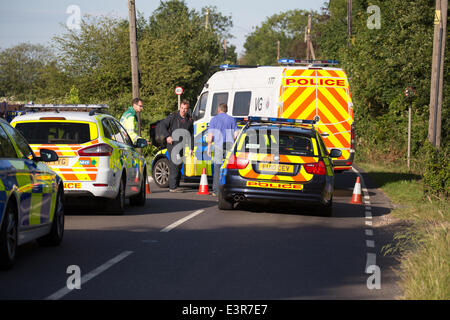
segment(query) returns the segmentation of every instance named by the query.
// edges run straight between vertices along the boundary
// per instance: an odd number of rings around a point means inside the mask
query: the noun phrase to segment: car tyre
[[[233,210],[234,206],[234,203],[225,199],[222,191],[219,191],[218,196],[218,208],[221,210]]]
[[[169,161],[167,158],[162,158],[158,160],[157,161],[153,167],[152,171],[152,175],[154,180],[156,184],[159,188],[168,188],[169,186],[169,176],[170,172]]]
[[[0,269],[9,269],[13,266],[15,259],[17,251],[18,241],[18,228],[17,211],[15,207],[11,204],[8,204],[3,218],[3,222],[1,226],[0,233]]]
[[[144,173],[144,177],[141,183],[140,191],[139,194],[130,198],[130,204],[134,206],[145,206],[146,202],[146,189],[147,175],[145,174]]]
[[[55,209],[53,219],[51,230],[49,234],[36,240],[40,246],[58,246],[62,241],[64,233],[65,216],[64,211],[64,201],[63,197],[64,193],[63,188],[59,188],[55,205]]]
[[[125,210],[125,186],[124,179],[122,178],[120,179],[119,190],[117,196],[113,199],[106,199],[108,212],[115,215],[123,215]]]

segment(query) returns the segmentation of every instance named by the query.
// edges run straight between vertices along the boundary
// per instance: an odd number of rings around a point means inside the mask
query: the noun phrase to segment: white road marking
[[[182,224],[200,214],[204,212],[204,210],[199,210],[177,221],[161,230],[161,232],[169,232],[178,226]]]
[[[366,268],[365,270],[367,271],[368,267],[371,266],[375,266],[376,264],[376,254],[372,253],[367,253]]]
[[[365,218],[366,216],[365,226],[372,226],[372,210],[369,193],[367,189],[363,178],[359,171],[354,168],[351,169],[360,177],[362,189],[364,190]],[[366,268],[366,273],[369,266],[376,266],[376,253],[367,253]],[[366,240],[366,248],[375,248],[375,240]],[[365,233],[367,237],[372,237],[374,234],[373,229],[365,229]]]
[[[121,261],[134,252],[132,251],[125,251],[114,258],[108,261],[94,270],[87,274],[81,277],[81,284],[83,285],[92,279]],[[62,298],[74,290],[67,289],[67,285],[45,299],[46,300],[58,300]]]

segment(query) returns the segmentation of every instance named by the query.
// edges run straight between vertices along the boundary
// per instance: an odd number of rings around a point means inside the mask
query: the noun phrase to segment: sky
[[[74,5],[79,8],[81,16],[87,14],[95,16],[100,15],[105,15],[123,18],[128,18],[128,0],[38,0],[34,1],[24,0],[0,0],[0,49],[8,48],[23,42],[49,44],[53,36],[60,35],[64,30],[63,25],[70,24],[74,12],[67,12],[70,6]],[[228,41],[235,46],[239,55],[244,53],[243,47],[246,36],[252,32],[254,27],[258,26],[271,15],[294,9],[314,10],[319,11],[325,0],[285,0],[280,2],[271,0],[184,0],[188,7],[200,11],[203,6],[216,6],[219,12],[226,16],[231,16],[234,25],[230,33],[235,37]],[[136,0],[136,9],[144,14],[147,19],[159,5],[160,0]]]

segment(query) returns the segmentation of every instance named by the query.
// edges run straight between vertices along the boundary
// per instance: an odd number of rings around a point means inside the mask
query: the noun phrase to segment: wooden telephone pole
[[[311,40],[311,26],[312,24],[311,17],[312,19],[311,15],[308,15],[308,25],[306,31],[306,42],[307,46],[306,51],[307,49],[306,55],[306,59],[309,60],[312,55],[312,59],[315,60],[315,54],[313,46]]]
[[[130,46],[131,59],[132,77],[132,88],[133,98],[139,98],[139,66],[138,53],[137,40],[136,23],[136,19],[135,0],[128,0],[129,18],[129,24]],[[140,113],[138,113],[138,130],[140,136],[141,134],[141,120]]]
[[[428,138],[435,148],[440,148],[441,132],[441,128],[442,118],[441,120],[443,98],[444,62],[445,54],[446,36],[447,20],[448,0],[436,0],[436,6],[434,26],[433,53],[430,98],[430,110]]]
[[[347,30],[348,36],[347,45],[350,49],[351,46],[352,36],[352,0],[347,0]]]

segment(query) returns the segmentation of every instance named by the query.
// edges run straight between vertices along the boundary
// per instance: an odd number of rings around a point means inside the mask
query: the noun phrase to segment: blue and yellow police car
[[[0,268],[7,269],[12,267],[15,259],[18,246],[36,239],[40,245],[49,246],[55,246],[60,244],[63,238],[64,228],[64,217],[63,200],[64,192],[62,179],[43,162],[53,162],[58,160],[57,154],[51,150],[41,150],[39,158],[35,155],[24,137],[4,120],[0,118]]]
[[[234,208],[234,204],[247,201],[285,201],[306,206],[316,207],[316,212],[328,216],[332,215],[332,203],[334,188],[334,174],[332,158],[337,158],[341,156],[341,151],[337,149],[332,149],[328,151],[319,133],[315,127],[316,121],[310,120],[248,117],[247,122],[239,134],[231,151],[224,162],[221,170],[218,200],[218,207],[222,210],[230,210]]]

